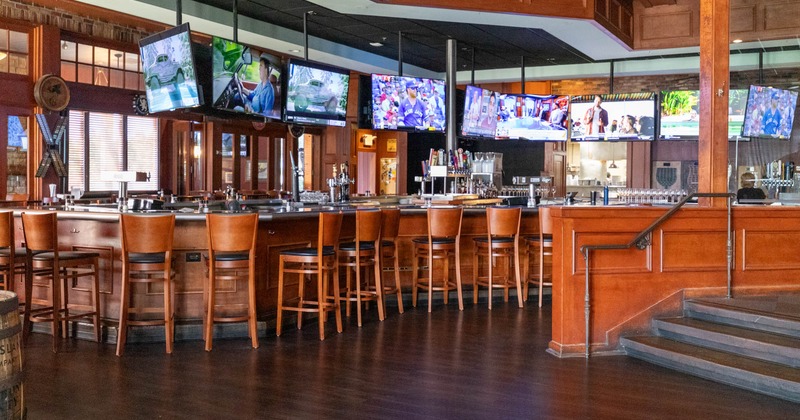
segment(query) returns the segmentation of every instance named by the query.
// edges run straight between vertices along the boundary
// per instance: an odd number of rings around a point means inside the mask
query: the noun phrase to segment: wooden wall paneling
[[[644,319],[676,310],[676,295],[724,296],[727,282],[726,269],[727,211],[723,208],[687,207],[654,232],[651,246],[644,250],[601,250],[592,252],[591,292],[592,318],[591,343],[595,351],[615,351],[619,334],[642,328]],[[582,355],[585,341],[584,314],[583,306],[585,274],[580,246],[590,243],[623,243],[629,241],[636,233],[619,234],[645,227],[665,212],[666,208],[620,207],[558,207],[553,209],[554,235],[553,340],[550,344],[550,351],[562,356]],[[797,209],[762,206],[747,207],[741,206],[733,208],[734,256],[733,288],[736,294],[762,292],[766,290],[799,290],[796,279],[800,274],[800,222]],[[654,255],[652,270],[625,270],[629,267],[642,267],[648,252]]]

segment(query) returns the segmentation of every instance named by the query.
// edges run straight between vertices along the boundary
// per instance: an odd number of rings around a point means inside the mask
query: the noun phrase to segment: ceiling
[[[344,14],[305,0],[238,0],[237,14],[303,33],[303,17],[308,11],[307,26],[309,35],[382,56],[397,61],[402,49],[402,63],[437,72],[444,72],[446,65],[446,43],[449,38],[456,39],[458,48],[458,70],[485,70],[520,67],[524,56],[526,66],[581,64],[595,62],[591,58],[542,29],[388,17],[369,15]],[[197,0],[198,3],[229,11],[233,8],[234,0]],[[381,42],[382,46],[371,46],[372,42]],[[398,42],[402,31],[402,48]]]

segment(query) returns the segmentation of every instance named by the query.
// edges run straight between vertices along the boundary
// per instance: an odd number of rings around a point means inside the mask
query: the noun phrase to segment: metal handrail
[[[585,357],[588,358],[590,354],[590,305],[590,266],[589,255],[592,250],[620,250],[629,249],[635,246],[638,250],[645,250],[651,243],[651,233],[659,226],[669,219],[690,200],[697,197],[721,198],[726,196],[727,200],[727,298],[731,297],[731,285],[733,251],[731,223],[731,211],[732,199],[736,195],[731,193],[692,193],[681,200],[642,231],[626,244],[595,244],[581,246],[580,250],[585,262],[585,336]]]

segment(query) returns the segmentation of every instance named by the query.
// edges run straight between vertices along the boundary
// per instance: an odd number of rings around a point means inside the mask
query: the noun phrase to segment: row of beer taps
[[[328,178],[327,182],[330,192],[330,199],[332,203],[348,202],[350,199],[350,185],[354,184],[354,180],[349,175],[348,163],[345,162],[340,164],[340,168],[337,175],[337,165],[333,163],[332,170],[332,178]]]

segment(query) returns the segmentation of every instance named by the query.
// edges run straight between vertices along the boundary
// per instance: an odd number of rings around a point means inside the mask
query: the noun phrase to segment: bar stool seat
[[[411,239],[414,247],[413,253],[412,274],[414,281],[412,292],[412,305],[416,307],[419,288],[428,291],[428,311],[432,312],[432,291],[443,291],[444,304],[448,303],[449,291],[454,288],[458,291],[459,310],[463,310],[463,303],[460,261],[460,239],[463,211],[462,207],[432,207],[427,209],[427,219],[428,233],[427,237]],[[443,268],[442,277],[436,279],[440,284],[434,284],[434,264],[435,260],[441,260]],[[449,278],[449,266],[451,257],[454,261],[456,280],[454,284]],[[428,277],[419,277],[420,261],[424,261],[427,265]]]
[[[282,323],[283,311],[292,311],[297,312],[297,328],[302,329],[302,314],[306,312],[318,314],[320,341],[325,339],[325,324],[328,312],[333,311],[336,318],[337,332],[342,333],[342,322],[340,309],[339,266],[337,262],[338,243],[342,222],[342,214],[331,212],[319,212],[319,218],[317,242],[316,246],[280,251],[277,308],[277,318],[276,335],[280,336],[282,332]],[[299,275],[297,297],[285,298],[285,276],[288,273]],[[305,290],[306,276],[316,275],[316,297],[306,297]],[[334,291],[331,302],[329,298],[329,284],[326,280],[332,277]],[[290,304],[296,300],[296,305]]]
[[[215,322],[229,323],[240,322],[247,322],[252,348],[258,348],[255,278],[256,252],[256,245],[258,229],[258,213],[246,214],[206,214],[208,253],[206,257],[208,279],[204,292],[205,311],[204,328],[205,351],[212,351],[213,337],[213,327]],[[237,282],[244,281],[247,285],[247,298],[245,303],[231,302],[235,299],[218,299],[218,295],[229,292],[216,289],[219,281]]]
[[[317,256],[318,252],[317,248],[297,248],[281,251],[281,254],[289,256]],[[333,256],[337,254],[333,246],[323,246],[322,256]]]
[[[80,319],[88,319],[93,323],[96,342],[101,341],[98,264],[99,252],[58,251],[57,217],[55,212],[47,212],[35,213],[23,212],[21,216],[25,241],[27,245],[25,289],[26,298],[23,322],[23,329],[25,336],[29,333],[32,322],[48,322],[52,323],[53,351],[57,352],[60,344],[59,331],[67,338],[69,321],[76,322]],[[73,284],[83,277],[91,277],[91,290],[89,294],[89,304],[70,302],[70,294],[81,291]],[[49,286],[51,291],[49,299],[34,299],[32,294],[34,279]],[[45,307],[33,310],[34,303]]]
[[[153,326],[164,325],[166,346],[166,353],[171,354],[173,349],[174,335],[174,288],[172,284],[175,274],[172,268],[172,253],[175,219],[175,215],[144,215],[122,214],[120,218],[122,257],[122,283],[116,355],[121,356],[124,352],[129,326]],[[151,298],[151,285],[163,283],[163,307],[148,302]],[[146,293],[138,293],[138,299],[142,301],[139,305],[132,305],[134,295],[133,284],[143,284],[147,288]],[[151,314],[160,314],[160,318],[154,318]],[[148,317],[139,317],[140,314],[148,314]],[[137,315],[132,320],[131,314]]]
[[[523,307],[523,300],[520,270],[519,251],[521,212],[521,208],[488,207],[486,210],[487,236],[478,237],[474,238],[475,248],[473,256],[473,303],[478,304],[479,286],[485,286],[489,288],[488,299],[488,308],[492,309],[492,300],[493,290],[499,288],[504,290],[504,301],[508,301],[510,288],[516,287],[519,307]],[[495,274],[494,264],[497,259],[507,259],[506,272],[499,276]],[[481,257],[486,257],[487,276],[480,275],[480,265]]]
[[[354,241],[340,244],[338,251],[340,268],[344,267],[346,271],[346,293],[344,298],[348,302],[346,314],[350,315],[350,302],[355,302],[357,307],[357,316],[358,326],[362,327],[362,301],[377,301],[379,320],[384,321],[383,287],[381,283],[380,258],[376,251],[380,248],[382,217],[381,210],[356,210],[356,237]],[[367,271],[362,276],[362,269],[373,268],[373,283],[370,283]],[[355,274],[355,287],[353,283],[353,270]]]

